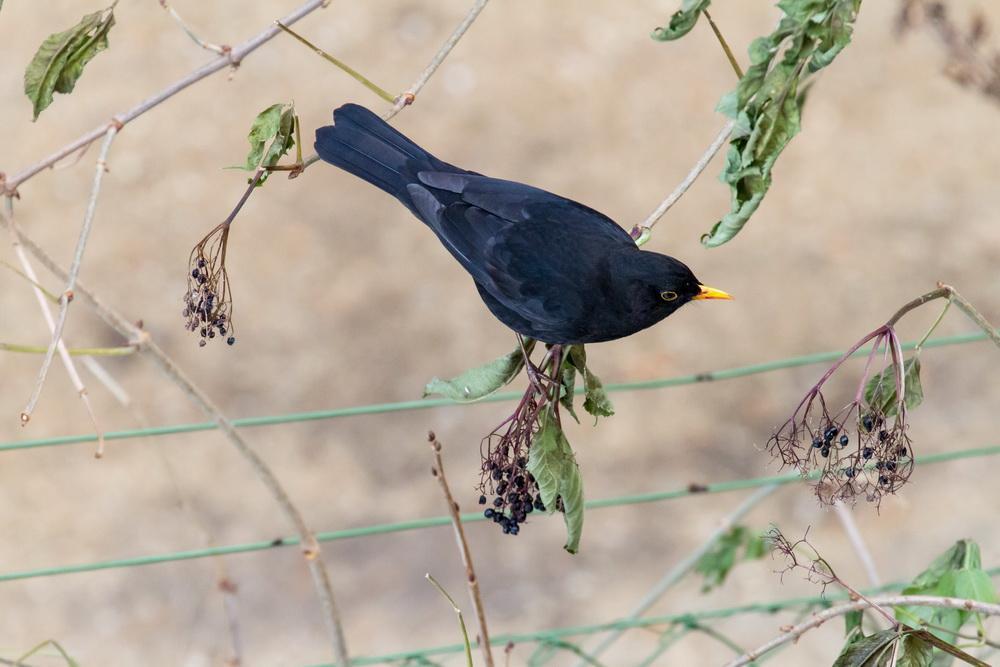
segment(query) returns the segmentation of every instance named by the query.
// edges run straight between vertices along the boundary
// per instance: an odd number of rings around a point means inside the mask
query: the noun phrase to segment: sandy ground
[[[81,280],[149,331],[232,418],[414,399],[430,376],[452,374],[508,351],[513,339],[488,313],[462,270],[399,204],[349,176],[319,164],[291,183],[279,177],[251,199],[235,227],[230,263],[237,299],[239,345],[201,348],[182,330],[180,314],[186,256],[193,242],[226,214],[243,189],[244,174],[221,168],[242,161],[249,122],[264,106],[294,98],[308,137],[345,100],[384,109],[382,101],[290,39],[278,39],[245,60],[232,79],[216,74],[126,127],[115,144]],[[649,247],[681,257],[707,282],[736,294],[736,302],[690,305],[663,324],[626,340],[591,347],[590,360],[606,381],[640,380],[723,368],[847,346],[939,279],[955,284],[994,321],[1000,321],[996,266],[1000,257],[998,106],[942,77],[940,46],[925,33],[893,37],[893,2],[864,4],[855,42],[821,78],[805,111],[804,130],[778,163],[773,190],[743,235],[724,247],[706,252],[697,239],[729,205],[716,163],[660,225]],[[734,82],[706,25],[676,45],[655,43],[646,36],[677,3],[595,1],[580,5],[495,1],[397,125],[444,158],[474,170],[533,183],[595,206],[630,228],[678,183],[723,124],[713,105]],[[110,443],[107,458],[95,463],[90,444],[4,453],[0,470],[0,570],[9,571],[268,539],[290,531],[254,474],[220,435],[212,432]],[[221,570],[239,587],[235,602],[245,665],[303,665],[330,656],[317,603],[297,549],[10,582],[0,585],[0,655],[12,656],[46,638],[58,639],[82,665],[221,665],[232,651],[216,581]],[[494,633],[603,622],[626,613],[656,580],[703,541],[744,492],[589,512],[581,554],[564,554],[560,519],[535,520],[514,540],[481,523],[468,528]],[[317,531],[437,515],[444,510],[423,438],[428,427],[438,431],[460,503],[473,507],[479,438],[505,414],[505,405],[487,404],[245,430],[245,437],[276,471]],[[616,417],[569,429],[592,499],[775,473],[776,468],[760,447],[823,368],[815,366],[713,384],[615,395]],[[71,97],[60,96],[35,125],[20,87],[23,67],[43,38],[99,6],[67,0],[37,3],[9,1],[0,12],[2,169],[13,173],[208,60],[153,1],[121,3],[110,50],[93,60]],[[373,654],[459,641],[452,612],[422,577],[430,571],[466,606],[462,571],[447,528],[328,543],[322,551],[339,598],[352,653]],[[979,539],[986,564],[1000,564],[995,460],[920,467],[901,496],[853,509],[884,580],[910,577],[959,537]],[[303,32],[392,91],[408,85],[467,10],[466,0],[337,2],[298,25]],[[912,415],[912,433],[920,454],[996,443],[997,351],[983,343],[928,351],[924,357],[926,404]],[[37,355],[0,355],[0,441],[88,432],[92,428],[62,369],[56,364],[29,428],[16,423],[39,366]],[[88,193],[96,148],[73,168],[41,174],[22,187],[17,219],[60,260],[68,264]],[[103,362],[133,398],[127,411],[89,375],[85,376],[102,423],[108,430],[202,420],[197,410],[144,359],[131,357]],[[846,579],[863,586],[867,580],[833,513],[818,506],[807,487],[791,484],[752,512],[746,523],[758,529],[773,521],[792,537],[806,531]],[[694,578],[673,589],[653,610],[668,613],[812,594],[815,586],[775,574],[768,560],[738,567],[723,588],[703,596]],[[296,2],[176,1],[175,6],[207,40],[238,42],[296,6]],[[0,340],[41,345],[48,335],[24,281],[0,270]],[[760,3],[721,3],[716,17],[738,52],[773,25],[777,11]],[[842,640],[837,623],[812,634],[774,659],[772,665],[830,664]],[[700,634],[685,639],[656,665],[721,664],[730,649]],[[79,301],[72,306],[66,338],[79,347],[122,343]],[[764,642],[793,617],[763,615],[721,621],[718,627],[746,647]],[[619,642],[604,664],[633,665],[656,647],[657,634],[639,629]],[[931,306],[903,321],[903,338],[917,338],[938,312]],[[952,313],[938,332],[968,332],[971,324]],[[532,647],[516,648],[511,664],[526,663]],[[5,242],[0,259],[15,261]]]

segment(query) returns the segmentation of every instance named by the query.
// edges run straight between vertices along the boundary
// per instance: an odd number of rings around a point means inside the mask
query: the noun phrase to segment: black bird
[[[731,299],[727,293],[702,285],[687,266],[672,257],[639,249],[630,235],[610,218],[584,205],[528,185],[489,177],[445,163],[431,155],[366,108],[348,103],[333,111],[334,125],[317,129],[315,147],[321,159],[358,176],[395,197],[430,228],[473,279],[490,312],[514,331],[549,344],[591,343],[623,338],[653,325],[693,299]]]

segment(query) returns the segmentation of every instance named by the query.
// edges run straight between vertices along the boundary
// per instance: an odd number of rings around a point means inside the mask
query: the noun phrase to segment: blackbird
[[[622,338],[652,326],[691,300],[733,298],[724,292],[701,284],[687,266],[672,257],[639,249],[630,235],[610,218],[582,204],[528,185],[494,178],[460,168],[437,159],[367,109],[355,104],[346,104],[333,111],[334,125],[318,128],[314,147],[323,160],[352,173],[395,197],[430,228],[473,279],[486,306],[505,325],[520,334],[554,345],[592,343]]]

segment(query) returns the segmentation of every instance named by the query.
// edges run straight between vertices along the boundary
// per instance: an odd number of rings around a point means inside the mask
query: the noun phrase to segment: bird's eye
[[[661,298],[665,301],[673,301],[678,298],[678,294],[673,291],[665,291],[660,293]]]

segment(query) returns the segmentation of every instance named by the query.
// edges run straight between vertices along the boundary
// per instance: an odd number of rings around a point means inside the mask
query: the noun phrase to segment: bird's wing
[[[593,233],[604,234],[611,243],[632,243],[633,241],[626,231],[605,215],[580,203],[528,185],[467,172],[460,173],[444,171],[420,171],[417,175],[420,181],[431,188],[457,194],[461,201],[515,224],[534,221],[576,228],[588,227]]]

